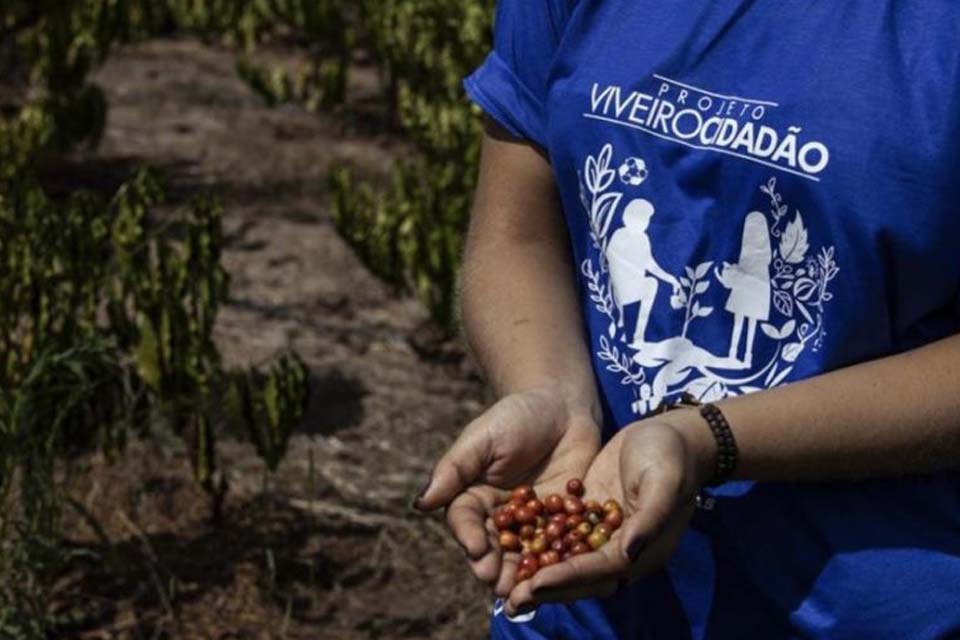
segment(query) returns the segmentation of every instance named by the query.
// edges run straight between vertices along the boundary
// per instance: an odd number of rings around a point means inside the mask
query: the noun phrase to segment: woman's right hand
[[[414,503],[419,510],[428,511],[446,507],[447,522],[454,536],[464,550],[474,575],[492,586],[497,595],[504,596],[510,593],[518,554],[501,554],[497,541],[497,534],[488,521],[489,514],[506,495],[506,490],[525,484],[532,485],[541,497],[554,493],[563,494],[566,481],[572,477],[583,478],[600,448],[600,431],[597,418],[588,407],[571,406],[562,388],[545,387],[505,396],[470,424],[437,463],[421,494]]]

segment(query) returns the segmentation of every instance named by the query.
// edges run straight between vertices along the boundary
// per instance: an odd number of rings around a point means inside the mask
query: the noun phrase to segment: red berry
[[[518,502],[525,504],[531,500],[536,499],[536,494],[533,488],[528,485],[521,485],[514,489],[511,496],[511,501]]]
[[[527,524],[520,527],[519,534],[521,540],[528,540],[532,539],[535,535],[535,528],[531,525]]]
[[[520,567],[516,570],[515,578],[515,582],[518,583],[522,582],[531,578],[535,575],[535,571],[526,568]]]
[[[505,510],[499,510],[494,514],[493,519],[495,527],[500,531],[508,530],[514,524],[513,513]]]
[[[566,522],[566,526],[568,530],[572,530],[579,526],[585,520],[583,516],[579,514],[574,514],[567,517]]]
[[[571,548],[575,546],[578,543],[583,541],[584,537],[579,531],[575,530],[569,532],[564,536],[563,540],[566,545]]]
[[[524,555],[521,560],[518,566],[521,568],[525,568],[530,570],[535,573],[539,568],[539,564],[537,560],[537,555]]]
[[[570,552],[573,556],[589,553],[591,549],[590,545],[582,541],[580,541],[571,547]]]
[[[593,512],[602,513],[603,509],[602,505],[596,500],[592,499],[584,500],[584,507],[587,512]]]
[[[569,551],[565,552],[561,555],[561,561],[565,561],[573,557],[573,554]]]
[[[567,493],[578,498],[584,496],[584,487],[583,482],[579,479],[575,478],[569,480],[566,485],[566,489]]]
[[[535,517],[535,526],[538,528],[545,528],[547,521],[543,516],[538,515],[536,516]]]
[[[543,553],[538,557],[538,561],[540,568],[556,564],[560,561],[560,554],[556,551],[550,550]]]
[[[525,506],[529,509],[536,515],[540,515],[544,513],[544,504],[540,500],[536,499],[532,499],[527,502]]]
[[[550,494],[544,501],[545,506],[547,511],[552,514],[561,513],[564,509],[564,505],[563,498],[557,494]]]
[[[584,511],[584,506],[582,502],[578,497],[572,496],[568,496],[564,502],[564,506],[565,512],[569,515],[582,514]]]
[[[548,522],[553,523],[557,523],[565,528],[567,521],[567,517],[565,513],[556,513],[551,515]]]
[[[536,518],[535,514],[525,507],[518,507],[514,514],[514,520],[521,525],[534,525]]]
[[[545,530],[545,536],[548,541],[552,542],[558,539],[562,539],[566,532],[565,526],[556,522],[550,522]]]
[[[613,509],[615,510],[608,511],[605,516],[603,522],[613,530],[619,529],[623,522],[623,512],[618,509]]]
[[[510,531],[502,531],[499,536],[499,544],[502,549],[506,551],[519,551],[521,548],[520,538],[514,533]]]
[[[561,554],[567,551],[568,546],[563,539],[555,539],[550,545],[551,550],[556,551]]]

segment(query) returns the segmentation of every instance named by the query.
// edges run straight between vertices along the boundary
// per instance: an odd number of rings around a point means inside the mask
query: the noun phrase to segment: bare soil
[[[201,192],[216,194],[225,206],[226,266],[232,277],[231,299],[219,318],[216,337],[230,365],[257,364],[289,346],[299,352],[312,369],[314,389],[309,416],[276,476],[269,477],[251,447],[226,434],[219,453],[230,486],[222,522],[212,523],[208,498],[193,482],[183,444],[162,432],[130,445],[127,455],[111,463],[96,455],[81,460],[75,471],[65,544],[78,552],[57,590],[62,609],[74,612],[69,638],[351,639],[360,638],[485,638],[490,597],[470,576],[459,548],[446,534],[440,517],[421,517],[408,503],[436,457],[484,403],[484,388],[458,341],[443,339],[416,301],[385,286],[363,267],[334,229],[327,210],[326,175],[333,162],[350,162],[371,178],[383,177],[404,149],[402,141],[383,126],[375,70],[357,66],[347,107],[331,114],[312,114],[295,107],[267,108],[235,74],[233,53],[190,41],[153,41],[117,52],[95,77],[112,105],[105,137],[97,150],[78,154],[60,171],[65,187],[118,184],[137,164],[148,163],[166,170],[172,207]]]

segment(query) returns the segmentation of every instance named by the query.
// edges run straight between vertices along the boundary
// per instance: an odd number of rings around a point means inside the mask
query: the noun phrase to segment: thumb
[[[492,441],[481,417],[470,424],[437,463],[414,502],[414,506],[421,511],[431,511],[445,506],[483,475],[492,458]]]
[[[627,502],[627,507],[631,513],[624,522],[621,539],[621,551],[631,564],[658,537],[677,505],[678,485],[677,481],[666,474],[651,474],[644,476],[639,486],[629,493],[624,486]]]

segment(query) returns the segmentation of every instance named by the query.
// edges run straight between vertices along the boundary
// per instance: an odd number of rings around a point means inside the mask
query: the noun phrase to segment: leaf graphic
[[[782,383],[787,376],[791,373],[793,366],[788,367],[782,371],[773,380],[768,386],[769,388],[775,387]]]
[[[782,314],[786,316],[793,316],[793,299],[789,294],[781,290],[773,291],[773,300],[775,308]]]
[[[713,311],[713,307],[702,307],[697,311],[696,316],[699,317],[704,318],[710,315]]]
[[[798,279],[797,279],[794,285],[794,293],[798,301],[808,302],[816,290],[816,282],[808,277],[803,277]]]
[[[682,285],[687,288],[689,288],[692,284],[690,280],[686,277],[685,276],[681,276],[680,280]]]
[[[705,276],[708,272],[712,265],[712,261],[708,261],[698,265],[695,271],[695,278],[699,280]]]
[[[795,264],[802,262],[809,248],[807,231],[803,224],[801,215],[798,211],[796,218],[787,225],[780,239],[780,252],[782,257],[786,262]]]
[[[779,338],[783,339],[791,335],[796,327],[796,320],[791,319],[783,326],[779,333]]]
[[[608,170],[600,173],[598,181],[598,192],[604,191],[609,188],[611,184],[616,176],[616,172],[612,170]]]
[[[605,236],[610,226],[613,217],[613,213],[622,197],[621,193],[608,193],[601,196],[596,200],[594,212],[594,218],[598,231],[601,236]]]
[[[612,144],[607,143],[602,149],[598,159],[599,171],[602,172],[606,171],[609,167],[611,163],[613,148]]]
[[[695,288],[695,294],[701,294],[707,291],[710,285],[710,281],[702,281],[697,284]]]
[[[697,316],[700,310],[700,307],[699,302],[694,302],[692,308],[692,314],[693,316]]]
[[[775,326],[771,324],[767,323],[763,323],[761,326],[763,333],[772,339],[776,340],[780,339],[779,333]]]
[[[616,332],[616,326],[612,321],[609,326],[608,333],[611,339],[615,336]]]
[[[687,266],[685,268],[685,272],[690,280],[696,280],[697,278],[694,271],[691,267]]]
[[[802,302],[797,302],[797,307],[801,313],[810,324],[814,324],[814,321],[810,313]]]
[[[766,377],[764,383],[765,387],[769,388],[772,380],[776,374],[778,370],[777,365],[774,365]]]
[[[592,156],[588,156],[585,164],[584,177],[588,190],[592,193],[596,193],[600,190],[597,188],[598,180],[598,172],[596,160]]]

